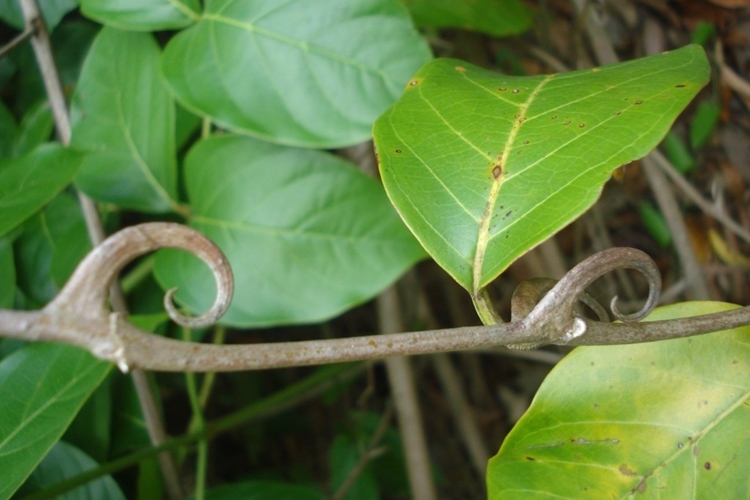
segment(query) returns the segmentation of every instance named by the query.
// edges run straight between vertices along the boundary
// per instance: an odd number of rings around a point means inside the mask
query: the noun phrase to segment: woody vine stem
[[[613,248],[593,255],[575,267],[556,283],[545,280],[522,284],[514,295],[511,322],[485,326],[444,329],[351,338],[225,346],[179,341],[152,334],[130,324],[122,314],[110,311],[107,293],[121,269],[138,256],[162,248],[179,248],[195,254],[209,266],[217,283],[217,296],[211,309],[199,317],[188,317],[178,312],[172,301],[175,289],[165,294],[165,308],[174,322],[190,328],[203,327],[215,322],[229,307],[233,291],[233,279],[230,265],[218,247],[203,235],[185,225],[158,222],[138,225],[118,231],[89,253],[57,296],[43,309],[36,311],[0,310],[0,335],[32,341],[56,341],[83,347],[101,359],[115,363],[124,372],[136,369],[165,371],[203,372],[253,370],[383,358],[398,355],[410,355],[501,346],[528,348],[546,344],[571,345],[612,345],[662,340],[724,330],[750,324],[750,306],[726,312],[667,321],[637,322],[650,312],[656,304],[661,284],[657,267],[645,253],[629,248]],[[602,275],[619,267],[634,268],[646,277],[650,287],[649,296],[642,310],[630,316],[620,314],[613,298],[612,313],[623,323],[609,323],[601,307],[584,298],[599,316],[599,320],[586,319],[578,311],[578,303],[588,285]]]

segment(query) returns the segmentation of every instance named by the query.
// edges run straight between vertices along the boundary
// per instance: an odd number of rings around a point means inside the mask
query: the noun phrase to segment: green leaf
[[[206,0],[204,15],[198,23],[174,37],[165,48],[163,66],[164,74],[177,99],[187,107],[233,130],[284,144],[326,148],[358,143],[369,139],[373,122],[400,94],[410,75],[430,57],[427,45],[413,28],[405,9],[395,0],[292,0],[280,3],[276,0],[257,0],[250,2],[234,2],[230,0]]]
[[[579,500],[609,498],[715,498],[718,491],[722,498],[747,498],[750,439],[747,426],[750,417],[750,326],[729,331],[676,340],[622,346],[577,348],[555,367],[542,385],[530,408],[506,439],[498,455],[490,460],[487,479],[490,500],[517,499],[521,490],[525,499],[574,498]],[[658,308],[648,320],[662,320],[731,310],[738,306],[713,302],[693,302]]]
[[[222,322],[240,326],[315,322],[335,315],[374,296],[391,283],[407,268],[425,254],[397,217],[378,183],[335,156],[317,151],[287,148],[241,136],[223,135],[200,141],[188,154],[185,165],[186,185],[193,210],[190,225],[204,233],[222,248],[233,268],[235,277],[235,297]],[[165,288],[180,287],[176,297],[194,311],[205,311],[215,299],[213,279],[204,263],[184,252],[163,251],[158,254],[155,266],[156,277]]]
[[[52,35],[51,43],[52,43],[55,61],[63,88],[74,89],[78,82],[83,64],[93,42],[102,27],[86,20],[73,19],[62,24]]]
[[[665,153],[670,161],[680,173],[686,173],[696,168],[697,164],[693,155],[685,143],[675,131],[669,131],[665,137],[662,143]]]
[[[564,74],[528,77],[503,76],[456,60],[442,59],[426,64],[410,82],[404,95],[375,124],[374,133],[383,181],[390,199],[414,234],[436,261],[472,294],[483,288],[516,259],[576,218],[595,202],[613,169],[647,154],[663,138],[673,121],[708,79],[709,71],[704,51],[695,45],[623,64]]]
[[[202,119],[195,114],[187,110],[182,106],[178,104],[176,107],[176,126],[175,135],[178,152],[185,146],[201,125]]]
[[[667,223],[664,217],[659,210],[650,203],[645,201],[639,204],[639,210],[643,224],[655,241],[663,248],[669,247],[672,243],[672,236]]]
[[[444,0],[402,0],[410,11],[417,26],[435,28],[456,28],[480,32],[499,37],[522,33],[532,26],[532,18],[530,10],[519,0],[482,0],[466,1]]]
[[[691,43],[701,45],[707,45],[716,34],[716,27],[711,23],[707,21],[700,20],[697,25],[693,30],[691,34]]]
[[[16,279],[12,241],[10,237],[7,235],[0,238],[0,308],[5,309],[11,309],[13,305],[16,287],[15,279]]]
[[[0,484],[0,499],[6,499],[18,488],[57,441],[91,393],[101,382],[111,368],[110,364],[96,360],[88,353],[78,348],[56,344],[32,344],[15,352],[0,362],[0,468],[3,472]]]
[[[57,144],[50,143],[42,146],[26,156],[14,159],[0,160],[0,235],[6,233],[32,215],[51,200],[70,183],[81,166],[83,159],[82,155],[68,150]]]
[[[13,152],[13,148],[18,132],[18,126],[14,117],[2,101],[0,101],[0,159],[11,157]]]
[[[87,153],[81,172],[76,180],[76,186],[93,198],[142,211],[163,212],[176,208],[175,106],[173,100],[161,80],[159,67],[160,53],[158,45],[150,34],[125,32],[105,27],[96,38],[85,61],[72,104],[73,133],[71,147]]]
[[[73,270],[90,248],[89,239],[78,202],[71,193],[63,193],[23,225],[23,234],[14,242],[19,286],[30,302],[29,306],[40,307],[48,302],[57,292],[60,286],[65,283]]]
[[[51,44],[55,62],[63,89],[73,89],[77,83],[82,63],[94,37],[99,30],[99,26],[87,21],[71,21],[61,24],[51,35]],[[43,100],[47,100],[47,96],[34,52],[29,44],[23,44],[12,51],[7,58],[15,63],[17,70],[14,83],[15,94],[12,106],[16,115],[21,116],[25,114],[30,107]]]
[[[113,372],[113,382],[111,397],[114,404],[112,418],[110,452],[112,456],[119,456],[151,444],[148,432],[148,427],[142,412],[139,400],[132,377],[123,375],[118,372]],[[156,403],[160,406],[160,400]]]
[[[88,398],[66,430],[61,439],[67,443],[76,447],[93,459],[99,462],[105,462],[110,455],[109,451],[113,430],[113,406],[117,400],[113,400],[112,388],[114,377],[123,375],[113,370],[99,385]]]
[[[76,476],[99,466],[95,460],[83,451],[69,443],[60,440],[50,451],[30,477],[25,487],[37,490],[52,486],[62,481]],[[65,500],[94,500],[103,499],[112,500],[127,499],[114,479],[108,475],[87,483],[69,492],[64,495]]]
[[[707,143],[719,122],[721,107],[717,104],[711,101],[702,101],[699,105],[693,118],[690,124],[690,142],[693,150],[697,150]]]
[[[77,5],[75,0],[55,0],[53,1],[44,1],[38,3],[39,8],[46,26],[49,31],[53,30],[67,13],[75,9]],[[0,0],[0,19],[1,19],[15,28],[22,30],[24,27],[24,23],[22,14],[18,0]]]
[[[103,24],[124,30],[147,31],[157,31],[184,28],[192,24],[199,15],[200,6],[198,0],[81,0],[81,10],[84,15]]]
[[[219,487],[206,492],[205,497],[206,500],[274,500],[283,499],[306,500],[322,500],[327,497],[315,488],[294,485],[271,481],[248,481]]]
[[[28,109],[21,122],[14,146],[14,156],[21,156],[29,153],[42,144],[50,140],[54,126],[54,121],[48,101],[44,100],[32,106]]]
[[[331,484],[334,492],[340,487],[350,476],[361,460],[365,443],[358,443],[347,434],[339,434],[334,440],[329,453],[329,468],[331,472]],[[376,480],[371,466],[366,466],[359,474],[343,499],[348,500],[378,500],[380,497]]]
[[[370,462],[378,485],[383,496],[389,495],[396,498],[408,498],[410,491],[408,473],[401,435],[396,428],[389,426],[383,436],[382,441],[383,452]],[[362,411],[351,412],[352,424],[357,432],[356,438],[361,444],[360,449],[372,441],[373,436],[377,434],[383,417],[381,413]]]

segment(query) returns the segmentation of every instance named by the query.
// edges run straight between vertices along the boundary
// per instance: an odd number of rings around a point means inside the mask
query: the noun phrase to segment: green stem
[[[187,391],[192,410],[192,419],[195,424],[195,432],[203,436],[199,439],[198,444],[196,468],[196,480],[194,496],[195,500],[204,500],[205,494],[205,485],[208,456],[208,441],[205,435],[205,422],[199,396],[196,387],[196,374],[187,372],[185,375]],[[183,339],[190,341],[190,329],[183,327]]]
[[[199,400],[201,408],[205,408],[212,389],[215,378],[216,372],[209,372],[205,374],[201,388]],[[222,325],[217,325],[214,329],[214,336],[213,343],[216,345],[220,345],[224,343],[226,333],[226,329]]]
[[[208,117],[204,117],[201,124],[201,138],[208,138],[211,134],[211,130],[212,120]]]
[[[472,301],[476,311],[480,319],[484,325],[496,325],[506,323],[497,312],[493,304],[487,288],[481,288],[472,295]]]

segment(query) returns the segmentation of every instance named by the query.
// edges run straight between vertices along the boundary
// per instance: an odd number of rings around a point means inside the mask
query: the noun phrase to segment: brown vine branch
[[[556,284],[532,307],[527,303],[522,306],[525,316],[505,324],[335,339],[228,346],[193,343],[164,338],[136,328],[120,314],[111,312],[107,303],[108,290],[120,270],[136,256],[164,247],[180,248],[194,253],[209,265],[217,282],[217,296],[211,309],[197,318],[188,318],[177,312],[171,300],[174,291],[166,293],[165,302],[168,313],[176,322],[193,327],[207,325],[217,320],[228,308],[233,290],[232,270],[221,252],[208,238],[188,227],[172,223],[148,223],[125,229],[111,236],[84,259],[59,295],[40,311],[20,311],[0,310],[0,335],[35,341],[56,341],[83,347],[102,359],[116,363],[121,370],[144,369],[163,371],[231,371],[287,367],[493,347],[498,345],[521,346],[533,344],[608,345],[662,340],[724,330],[750,324],[750,306],[726,312],[667,321],[636,323],[652,310],[658,298],[660,279],[656,267],[647,255],[635,249],[615,248],[598,253],[581,262]],[[636,315],[624,316],[613,306],[613,313],[625,322],[619,323],[586,319],[577,312],[577,303],[587,285],[603,274],[620,267],[633,268],[645,276],[650,286],[649,296],[643,308]]]

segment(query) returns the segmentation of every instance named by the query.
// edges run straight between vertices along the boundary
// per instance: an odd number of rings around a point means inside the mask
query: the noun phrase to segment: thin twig
[[[662,174],[653,168],[645,168],[647,177],[656,197],[660,209],[666,220],[673,238],[681,267],[689,286],[688,290],[690,298],[697,299],[709,299],[708,289],[704,278],[700,272],[698,262],[689,239],[686,227],[675,198]],[[586,31],[591,41],[598,64],[612,64],[620,62],[600,21],[593,12],[589,3],[584,0],[573,0],[579,14],[584,17]],[[645,165],[655,162],[649,156],[643,159]]]
[[[691,243],[683,217],[666,178],[654,160],[650,156],[643,159],[644,170],[654,193],[658,206],[665,219],[673,238],[675,249],[679,257],[679,263],[687,284],[687,297],[694,300],[705,300],[709,298],[707,285]]]
[[[348,475],[331,498],[331,500],[342,500],[347,494],[367,465],[370,462],[387,451],[387,447],[379,445],[385,435],[390,421],[393,415],[392,408],[389,406],[383,414],[375,431],[366,449]]]
[[[656,150],[649,155],[654,161],[654,162],[686,196],[702,210],[723,225],[733,233],[750,244],[750,232],[744,227],[729,217],[720,207],[704,198],[695,187],[694,187],[681,175],[667,158],[660,151]]]
[[[714,47],[714,54],[717,66],[719,67],[722,79],[728,86],[742,97],[746,104],[750,98],[750,83],[744,79],[739,75],[729,66],[725,62],[723,54],[723,49],[721,41],[717,40]]]
[[[31,42],[40,71],[53,115],[57,133],[62,143],[66,146],[70,144],[72,133],[70,120],[60,79],[54,59],[48,34],[35,0],[19,0],[25,24],[25,30],[32,33]],[[152,443],[157,446],[165,442],[166,436],[150,385],[144,373],[137,370],[131,373]],[[88,196],[77,190],[79,201],[89,237],[95,247],[103,242],[105,234],[95,203]],[[170,498],[176,500],[183,497],[175,465],[170,455],[165,453],[159,456],[159,461]],[[119,287],[113,281],[107,289],[113,309],[123,315],[127,314],[126,302]]]
[[[26,26],[23,31],[4,46],[0,48],[0,58],[6,55],[16,47],[34,34],[34,30],[28,26]]]
[[[435,371],[445,392],[448,403],[454,416],[454,422],[465,445],[476,473],[480,478],[484,478],[490,454],[485,445],[485,440],[482,436],[476,423],[476,419],[465,396],[465,391],[460,382],[461,378],[457,372],[449,355],[441,353],[433,356],[432,360]]]
[[[398,422],[404,449],[411,490],[411,498],[418,500],[436,500],[437,496],[432,477],[429,455],[416,388],[416,384],[409,358],[402,356],[394,356],[385,360],[390,385],[395,404]],[[377,300],[379,323],[384,333],[404,331],[396,287],[392,286],[380,295]]]

